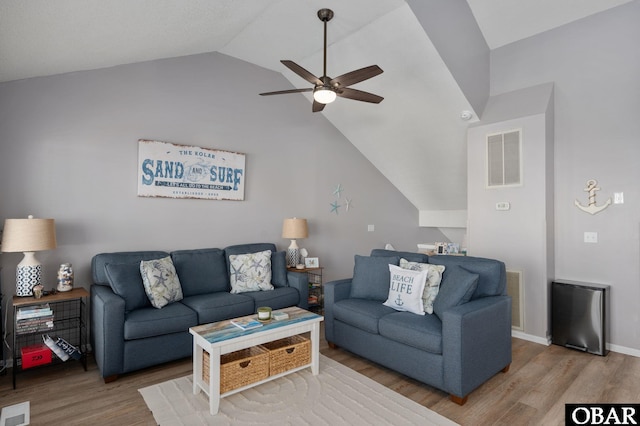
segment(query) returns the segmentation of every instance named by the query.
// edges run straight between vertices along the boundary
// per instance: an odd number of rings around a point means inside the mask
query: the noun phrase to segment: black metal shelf
[[[85,300],[88,296],[88,292],[83,288],[77,288],[68,292],[58,293],[37,299],[30,297],[14,297],[13,302],[14,317],[13,350],[13,388],[16,389],[16,377],[19,372],[23,371],[22,348],[33,345],[43,343],[43,336],[48,335],[53,339],[62,338],[81,351],[80,361],[85,371],[87,370],[87,348],[86,305]],[[52,328],[36,331],[20,332],[17,328],[17,314],[19,309],[43,304],[48,304],[53,312],[54,319]],[[52,352],[52,362],[42,365],[29,367],[28,370],[46,367],[63,363],[63,361]]]

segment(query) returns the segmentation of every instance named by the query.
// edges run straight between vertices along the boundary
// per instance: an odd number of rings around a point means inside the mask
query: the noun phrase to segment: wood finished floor
[[[636,403],[640,401],[640,358],[611,352],[605,357],[582,353],[553,345],[549,347],[513,338],[513,361],[510,372],[498,374],[471,394],[466,405],[459,406],[451,402],[445,393],[407,378],[340,349],[330,349],[322,338],[321,353],[371,378],[376,381],[462,425],[564,425],[564,403],[593,403],[597,402]],[[87,372],[76,362],[48,368],[26,371],[18,375],[17,390],[12,390],[11,373],[0,377],[0,407],[30,400],[32,425],[155,425],[154,420],[137,389],[192,373],[191,360],[185,359],[122,376],[116,382],[104,384],[91,356]]]

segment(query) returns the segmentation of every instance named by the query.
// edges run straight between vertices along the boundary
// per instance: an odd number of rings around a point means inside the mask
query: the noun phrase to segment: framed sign
[[[316,257],[309,257],[305,258],[305,267],[308,268],[318,268],[319,266],[319,259]]]
[[[245,162],[245,154],[233,152],[141,139],[138,143],[138,196],[145,197],[189,198],[219,200],[244,200]]]

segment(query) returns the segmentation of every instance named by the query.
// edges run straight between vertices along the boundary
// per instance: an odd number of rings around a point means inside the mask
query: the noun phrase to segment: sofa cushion
[[[271,255],[271,267],[272,275],[271,282],[274,287],[288,287],[286,260],[286,251],[280,251],[278,252],[273,252]]]
[[[403,312],[397,312],[383,316],[379,322],[379,333],[383,336],[395,341],[429,352],[436,354],[442,354],[442,324],[439,318],[434,315],[418,316]]]
[[[460,266],[454,265],[445,270],[439,293],[434,302],[434,313],[441,319],[445,311],[451,308],[467,302],[470,300],[477,286],[479,275],[468,271]]]
[[[427,277],[427,270],[412,270],[406,269],[393,265],[388,265],[390,273],[390,286],[387,299],[383,304],[399,311],[405,311],[419,315],[424,315],[425,313],[422,297]]]
[[[257,291],[244,293],[242,294],[251,297],[254,301],[254,312],[256,312],[258,307],[266,306],[270,307],[274,310],[292,306],[296,306],[299,302],[299,293],[297,289],[292,287],[278,287],[271,291]]]
[[[125,340],[131,340],[157,336],[180,332],[188,332],[189,327],[198,326],[196,313],[179,302],[165,306],[163,309],[157,309],[150,307],[138,309],[130,312],[125,316],[124,329],[124,336]]]
[[[422,297],[424,309],[426,313],[431,314],[433,313],[433,303],[438,293],[443,273],[446,267],[443,265],[438,265],[415,262],[411,262],[404,258],[401,258],[399,264],[401,268],[413,270],[424,270],[428,273]]]
[[[383,305],[377,301],[362,299],[344,299],[335,303],[333,306],[334,319],[348,324],[373,334],[379,334],[378,325],[379,319],[388,314],[396,312],[394,309]]]
[[[446,255],[442,256],[433,256],[429,257],[429,263],[444,265],[448,267],[456,265],[460,266],[471,272],[479,275],[478,285],[472,298],[474,299],[482,297],[506,294],[506,275],[504,263],[498,260],[466,256],[453,256]]]
[[[350,294],[350,298],[357,298],[373,300],[383,302],[387,299],[389,290],[390,277],[388,265],[390,264],[398,266],[399,261],[399,257],[365,256],[355,255],[355,263]]]
[[[424,263],[428,263],[429,256],[423,253],[411,252],[400,251],[381,249],[373,249],[371,252],[371,256],[392,257],[398,256],[399,257],[404,258],[412,262]]]
[[[141,276],[139,263],[108,263],[104,265],[106,277],[113,292],[124,299],[126,312],[145,307],[151,307],[149,299],[146,294]]]
[[[92,277],[95,284],[107,285],[110,284],[106,275],[105,266],[108,263],[134,263],[139,266],[140,261],[145,260],[157,259],[165,257],[169,255],[167,252],[161,251],[136,251],[132,252],[101,253],[94,256],[91,261],[92,271]]]
[[[145,261],[141,261],[140,266],[140,271],[146,293],[152,305],[157,308],[160,309],[169,304],[177,301],[182,300],[183,296],[180,282],[170,256],[160,259]]]
[[[225,254],[224,250],[216,248],[208,248],[206,249],[182,250],[172,252],[171,256],[182,287],[184,297],[214,292],[228,292],[230,288],[225,258]]]
[[[254,299],[243,294],[233,294],[226,292],[215,292],[217,293],[204,294],[195,296],[185,297],[180,303],[190,308],[197,313],[197,320],[198,324],[205,324],[247,315],[255,313]]]
[[[234,255],[229,255],[231,293],[236,294],[250,291],[271,290],[274,288],[271,282],[271,251],[268,250],[260,252]]]

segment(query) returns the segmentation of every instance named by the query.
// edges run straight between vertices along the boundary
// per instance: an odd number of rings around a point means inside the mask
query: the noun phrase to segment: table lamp
[[[296,242],[296,239],[308,238],[308,232],[307,219],[294,218],[286,218],[283,223],[282,238],[291,239],[291,244],[287,250],[287,266],[294,267],[299,263],[300,250]]]
[[[56,249],[56,240],[54,219],[37,219],[30,215],[25,219],[5,219],[0,251],[5,252],[24,252],[24,259],[17,265],[16,274],[16,296],[33,296],[33,286],[41,285],[42,273],[42,265],[35,257],[35,251]]]

